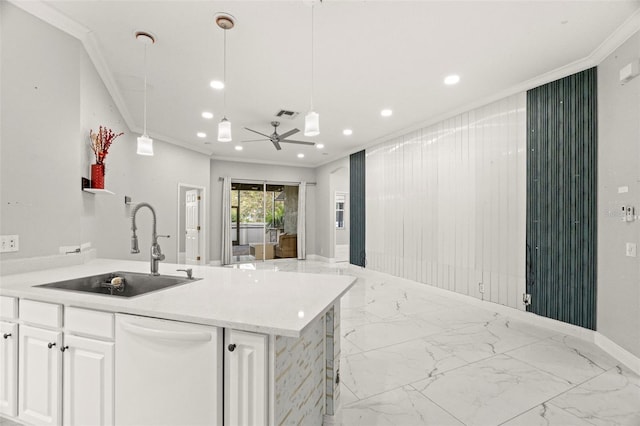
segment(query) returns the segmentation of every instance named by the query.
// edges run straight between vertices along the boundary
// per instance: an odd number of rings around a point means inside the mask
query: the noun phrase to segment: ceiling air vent
[[[285,118],[292,119],[296,118],[299,114],[299,112],[296,112],[288,110],[280,109],[275,115],[276,117],[281,118]]]

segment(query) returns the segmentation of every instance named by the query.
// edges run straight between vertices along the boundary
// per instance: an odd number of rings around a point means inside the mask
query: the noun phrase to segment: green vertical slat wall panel
[[[532,304],[526,309],[537,314],[594,330],[596,325],[597,170],[597,68],[593,68],[527,91],[527,227],[527,291],[532,297]]]
[[[365,194],[365,178],[365,167],[366,163],[365,150],[350,155],[350,264],[366,267],[365,236],[366,201]]]

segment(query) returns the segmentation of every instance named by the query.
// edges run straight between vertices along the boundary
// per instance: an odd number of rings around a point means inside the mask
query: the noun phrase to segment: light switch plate
[[[636,257],[637,255],[637,245],[634,243],[626,243],[626,256],[631,257]]]

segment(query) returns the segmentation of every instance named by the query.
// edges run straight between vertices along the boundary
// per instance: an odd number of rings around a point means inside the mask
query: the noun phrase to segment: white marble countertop
[[[193,268],[193,276],[201,280],[130,298],[33,287],[37,285],[104,273],[123,271],[149,273],[149,262],[97,259],[81,265],[0,276],[0,295],[57,303],[64,305],[113,312],[127,313],[183,321],[289,337],[299,337],[304,328],[327,311],[355,283],[356,277],[346,276],[236,269],[205,266],[187,266]],[[164,275],[185,276],[183,272],[175,272],[186,265],[160,263],[159,272]]]

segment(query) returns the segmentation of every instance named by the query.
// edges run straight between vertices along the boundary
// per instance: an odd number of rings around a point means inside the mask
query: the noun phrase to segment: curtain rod
[[[257,184],[283,185],[288,186],[298,186],[301,182],[290,182],[280,181],[262,180],[258,180],[240,179],[230,178],[231,182],[234,183]],[[306,186],[315,186],[317,182],[306,182]],[[219,181],[223,181],[224,177],[219,177]]]

